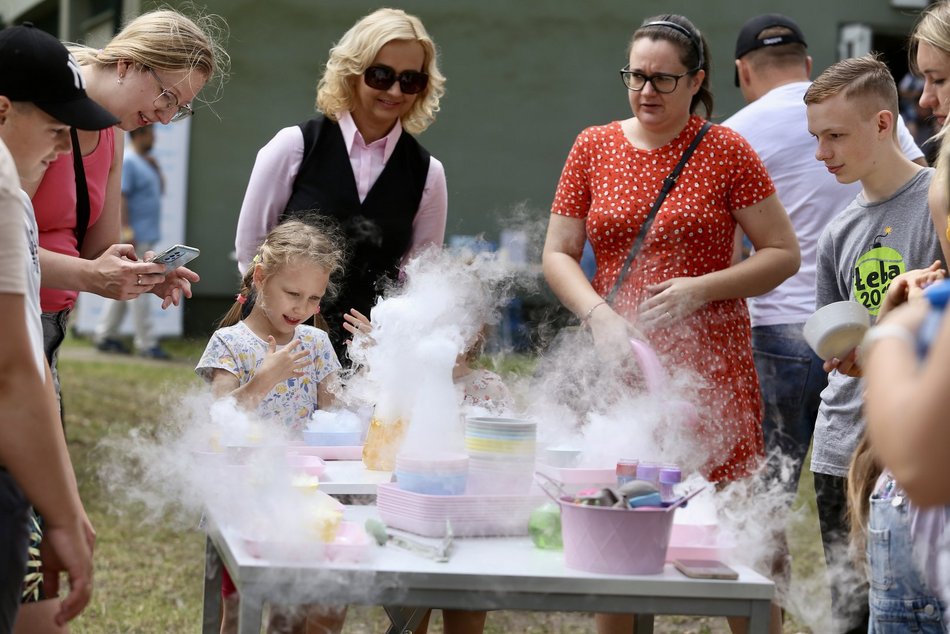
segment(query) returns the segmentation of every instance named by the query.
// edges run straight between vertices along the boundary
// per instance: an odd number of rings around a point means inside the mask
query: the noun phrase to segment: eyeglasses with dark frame
[[[402,93],[408,95],[421,93],[428,85],[429,76],[425,73],[420,71],[406,70],[397,74],[394,68],[383,65],[372,65],[365,70],[363,75],[366,85],[377,90],[389,90],[392,85],[398,81]]]
[[[658,73],[651,75],[647,75],[637,71],[630,70],[628,65],[619,71],[624,84],[629,90],[638,92],[643,90],[647,82],[651,83],[657,92],[663,94],[668,94],[674,92],[677,87],[679,79],[694,73],[699,69],[692,69],[680,74],[674,74]]]
[[[194,115],[194,112],[190,104],[180,104],[176,95],[165,88],[162,81],[153,68],[145,67],[158,84],[161,91],[159,95],[153,100],[153,106],[158,110],[176,109],[169,122],[176,122]]]

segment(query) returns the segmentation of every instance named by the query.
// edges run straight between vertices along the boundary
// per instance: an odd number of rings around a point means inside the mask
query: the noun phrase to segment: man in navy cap
[[[43,563],[47,573],[67,572],[70,584],[69,594],[45,617],[59,625],[78,615],[90,599],[92,588],[92,551],[94,533],[82,505],[59,418],[49,368],[44,355],[39,300],[40,276],[36,224],[30,199],[21,188],[21,181],[38,182],[51,161],[70,150],[70,126],[95,130],[114,125],[118,120],[86,95],[82,76],[74,59],[56,38],[28,24],[0,30],[0,331],[4,335],[0,344],[0,632],[11,632],[21,597],[26,572],[30,516],[27,501],[44,517]]]
[[[803,33],[795,21],[781,14],[764,14],[748,20],[737,36],[735,55],[735,81],[748,105],[723,123],[745,136],[764,162],[796,232],[802,252],[799,272],[768,293],[749,299],[753,352],[765,409],[763,428],[771,475],[778,476],[783,462],[792,461],[793,469],[784,471],[790,500],[794,498],[804,460],[814,433],[821,392],[828,383],[821,361],[804,341],[802,326],[815,310],[817,242],[826,224],[853,200],[861,188],[860,183],[841,185],[815,157],[816,143],[808,131],[804,94],[809,86],[812,63]],[[837,572],[853,569],[847,554],[846,497],[839,485],[847,471],[823,464],[817,434],[812,460],[823,544],[827,563]],[[867,599],[863,577],[855,576],[852,591],[839,575],[831,588],[833,611],[839,624],[851,620],[861,632],[867,631]],[[925,165],[926,161],[902,121],[897,130],[902,151],[910,159]],[[781,589],[790,574],[787,545],[783,536],[774,568],[775,578]],[[847,613],[853,605],[856,611],[850,618]]]

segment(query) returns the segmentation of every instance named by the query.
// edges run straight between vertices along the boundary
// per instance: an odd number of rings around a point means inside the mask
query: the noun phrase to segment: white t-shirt
[[[828,222],[851,203],[861,190],[860,182],[846,185],[840,183],[815,156],[817,141],[808,133],[806,110],[803,97],[811,82],[796,82],[777,87],[739,111],[723,123],[745,137],[762,159],[774,183],[779,198],[788,213],[801,248],[801,266],[798,272],[773,290],[747,300],[753,327],[804,322],[815,310],[816,258],[818,239]],[[923,156],[903,122],[899,119],[898,138],[902,151],[912,161]]]
[[[40,287],[40,271],[38,253],[38,232],[32,205],[27,194],[20,189],[19,177],[13,159],[6,146],[0,140],[0,293],[23,295],[27,330],[38,372],[45,379],[44,349],[39,295]]]

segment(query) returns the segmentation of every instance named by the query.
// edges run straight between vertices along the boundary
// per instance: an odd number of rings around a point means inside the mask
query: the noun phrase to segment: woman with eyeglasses
[[[354,324],[368,315],[383,281],[397,279],[401,263],[428,246],[442,244],[446,224],[447,192],[443,165],[413,138],[433,123],[446,82],[438,67],[435,45],[419,18],[397,9],[380,9],[360,19],[332,49],[317,88],[316,108],[319,116],[282,130],[258,152],[240,213],[235,242],[240,272],[244,273],[266,234],[281,220],[314,212],[336,219],[345,234],[349,254],[339,294],[323,311],[338,357],[345,363],[345,341]]]
[[[127,300],[149,291],[163,298],[163,307],[180,302],[182,295],[191,296],[190,286],[199,277],[184,267],[165,273],[162,265],[137,261],[150,254],[136,254],[133,244],[120,244],[121,210],[121,175],[124,138],[111,127],[100,131],[78,131],[74,141],[80,147],[82,175],[77,178],[75,154],[68,153],[49,163],[40,181],[23,183],[23,187],[32,197],[38,227],[42,276],[41,299],[45,349],[58,395],[57,353],[65,335],[68,316],[81,290],[114,299]],[[222,31],[220,18],[207,16],[193,20],[173,10],[163,10],[144,14],[134,19],[100,50],[72,45],[75,80],[84,84],[87,94],[119,119],[118,128],[127,132],[153,122],[167,123],[192,115],[192,104],[208,81],[225,73],[230,60],[216,40]],[[53,588],[47,600],[40,574],[30,574],[24,592],[24,606],[19,612],[15,631],[37,633],[65,631],[52,624],[59,603]]]
[[[657,351],[670,373],[695,377],[692,397],[700,413],[699,430],[693,430],[704,453],[695,460],[710,481],[726,482],[748,476],[760,462],[763,450],[759,388],[752,357],[750,324],[744,298],[769,291],[795,272],[800,260],[796,237],[764,165],[749,144],[736,132],[714,124],[705,133],[643,235],[642,242],[614,298],[609,295],[664,184],[705,122],[696,112],[701,105],[707,118],[712,113],[713,99],[709,89],[709,51],[704,37],[687,18],[676,15],[661,15],[646,19],[634,32],[628,48],[628,63],[620,72],[633,115],[628,119],[586,129],[578,136],[565,164],[553,203],[543,255],[544,277],[561,302],[590,328],[601,362],[615,362],[630,354],[630,337],[644,339]],[[733,238],[738,223],[756,248],[752,257],[732,266]],[[598,627],[601,632],[632,630],[632,616],[598,615]],[[598,267],[590,283],[578,265],[586,239],[592,243]]]

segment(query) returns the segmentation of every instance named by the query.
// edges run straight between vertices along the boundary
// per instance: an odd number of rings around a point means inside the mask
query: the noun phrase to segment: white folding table
[[[774,584],[747,567],[735,566],[740,578],[734,581],[688,579],[668,564],[660,575],[640,576],[601,575],[565,568],[562,552],[537,550],[528,537],[456,539],[450,562],[440,564],[392,546],[376,547],[370,560],[359,564],[282,562],[259,560],[248,553],[241,539],[229,527],[210,526],[206,560],[204,633],[216,632],[219,626],[221,562],[228,570],[241,596],[239,623],[240,634],[259,634],[264,603],[286,603],[288,586],[301,603],[386,605],[391,622],[390,634],[413,631],[428,608],[637,613],[637,634],[652,633],[654,614],[750,617],[750,633],[767,632]],[[362,524],[367,518],[377,517],[375,506],[346,507],[345,519]]]

